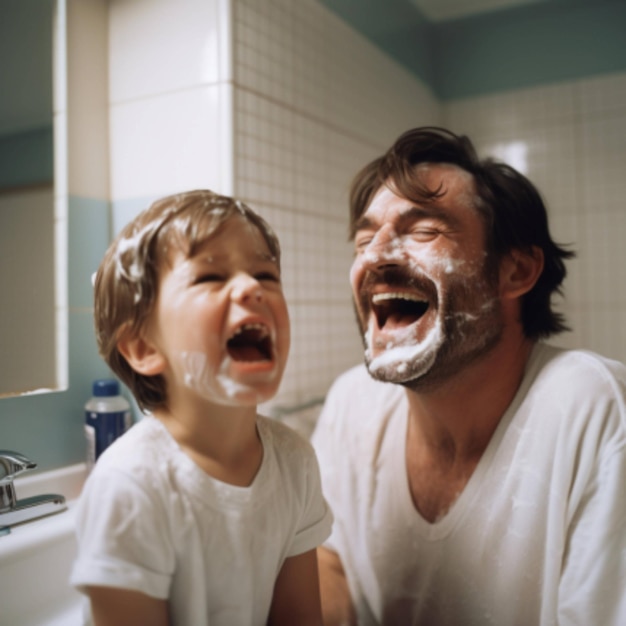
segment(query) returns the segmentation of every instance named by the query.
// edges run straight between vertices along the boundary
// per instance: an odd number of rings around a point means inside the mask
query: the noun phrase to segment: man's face
[[[404,384],[415,389],[445,381],[491,349],[500,337],[503,325],[496,272],[490,267],[485,249],[484,223],[477,209],[474,183],[471,175],[458,167],[446,164],[421,164],[417,171],[429,189],[441,188],[445,193],[434,201],[417,204],[399,196],[385,186],[380,189],[357,224],[355,240],[355,257],[350,276],[357,315],[364,338],[366,363],[372,376],[381,380]]]

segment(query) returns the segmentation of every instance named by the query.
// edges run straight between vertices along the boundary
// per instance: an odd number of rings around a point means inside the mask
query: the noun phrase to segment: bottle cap
[[[117,380],[111,379],[100,379],[93,382],[92,392],[94,396],[99,397],[106,397],[115,396],[119,395],[119,384]]]

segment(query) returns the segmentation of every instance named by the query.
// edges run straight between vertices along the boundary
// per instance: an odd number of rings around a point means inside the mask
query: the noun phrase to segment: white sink
[[[16,479],[15,484],[18,499],[46,493],[63,494],[68,502],[68,510],[12,527],[10,535],[0,536],[0,626],[79,626],[82,622],[82,596],[68,584],[71,567],[76,555],[76,544],[74,532],[74,505],[85,478],[85,466],[81,464],[59,470]]]

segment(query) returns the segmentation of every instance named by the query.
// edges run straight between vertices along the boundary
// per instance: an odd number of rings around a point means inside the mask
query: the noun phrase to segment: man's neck
[[[517,341],[503,341],[477,362],[466,368],[449,381],[427,391],[408,391],[410,430],[419,437],[421,444],[435,455],[452,454],[461,458],[481,455],[505,412],[512,401],[521,383],[534,343],[524,338]]]
[[[511,403],[522,381],[527,363],[534,344],[526,339],[515,343],[496,347],[494,351],[451,381],[427,392],[407,391],[409,403],[409,419],[405,451],[407,477],[414,506],[424,519],[433,523],[447,514],[468,483],[504,414]]]

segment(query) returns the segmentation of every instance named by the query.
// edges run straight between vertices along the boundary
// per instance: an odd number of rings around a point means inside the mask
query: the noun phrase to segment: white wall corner
[[[108,4],[106,0],[67,0],[67,70],[68,92],[67,108],[68,114],[67,128],[68,142],[67,153],[69,194],[90,198],[105,199],[109,196],[108,86]]]

